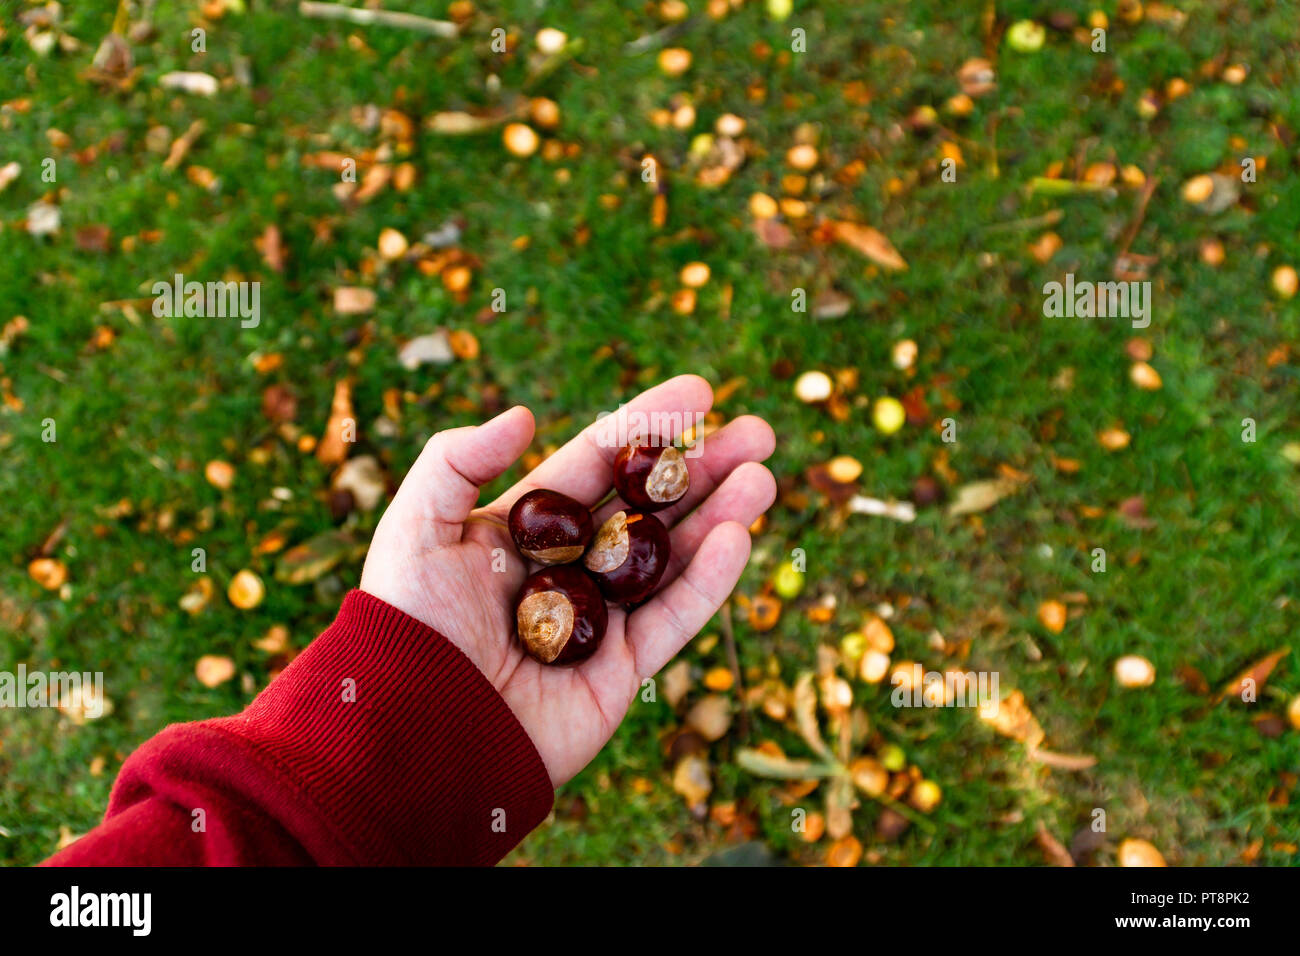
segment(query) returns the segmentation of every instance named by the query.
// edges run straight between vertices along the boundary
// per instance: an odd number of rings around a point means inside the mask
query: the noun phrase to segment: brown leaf
[[[283,273],[285,266],[286,252],[278,226],[273,223],[267,225],[261,237],[256,240],[256,245],[267,267],[278,273]]]
[[[923,386],[916,386],[901,397],[901,403],[905,411],[908,424],[915,426],[924,426],[929,420],[930,414],[925,395],[925,390]]]
[[[1146,516],[1144,500],[1143,496],[1137,495],[1125,499],[1119,504],[1116,510],[1120,518],[1130,527],[1140,530],[1150,529],[1156,527],[1156,522]]]
[[[835,221],[831,223],[832,235],[838,241],[845,244],[884,268],[895,271],[907,269],[907,263],[884,234],[871,227],[844,221]]]
[[[76,228],[74,235],[75,242],[79,251],[105,254],[111,249],[111,235],[108,225],[94,224]]]
[[[1216,703],[1229,697],[1241,697],[1250,682],[1257,696],[1278,663],[1291,652],[1289,647],[1284,647],[1269,654],[1250,666],[1225,686],[1215,699]]]
[[[1209,684],[1199,670],[1192,665],[1182,664],[1175,669],[1175,674],[1186,689],[1191,693],[1201,696],[1207,695],[1210,690]]]
[[[330,416],[323,435],[316,449],[316,458],[325,465],[340,465],[347,458],[348,446],[355,438],[355,419],[351,399],[351,383],[345,379],[336,383],[331,406]],[[351,429],[352,435],[345,434],[345,429]]]
[[[1016,690],[998,704],[996,711],[990,716],[986,716],[984,710],[980,709],[980,717],[990,724],[995,731],[1023,743],[1033,751],[1045,738],[1045,733],[1027,706],[1022,692]]]
[[[753,228],[756,236],[767,248],[775,250],[785,250],[794,244],[794,236],[791,230],[784,224],[774,219],[759,219],[754,221]]]
[[[828,464],[817,464],[809,467],[805,472],[805,477],[810,485],[817,491],[823,494],[835,505],[842,505],[853,497],[857,489],[856,481],[840,481],[835,478]]]
[[[289,422],[295,420],[297,409],[297,401],[293,392],[288,386],[281,384],[272,384],[264,390],[262,398],[262,411],[267,420],[274,423]]]
[[[1064,846],[1051,833],[1041,821],[1039,820],[1035,840],[1051,865],[1061,867],[1075,867],[1074,860]]]

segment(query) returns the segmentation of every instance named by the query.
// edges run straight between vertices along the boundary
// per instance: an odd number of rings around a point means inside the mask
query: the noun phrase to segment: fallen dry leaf
[[[261,236],[256,240],[255,244],[266,266],[277,273],[283,273],[285,266],[286,251],[278,226],[273,223],[266,226]]]
[[[351,398],[351,384],[349,380],[343,379],[336,383],[332,400],[330,415],[324,432],[316,449],[316,457],[322,463],[328,465],[339,465],[346,459],[349,444],[356,439],[355,429],[356,425]]]
[[[884,234],[871,227],[844,221],[832,221],[831,228],[833,237],[838,241],[847,245],[884,268],[897,271],[907,269],[907,263]]]
[[[1284,647],[1269,654],[1253,664],[1228,683],[1216,697],[1215,702],[1231,697],[1241,698],[1244,691],[1249,688],[1253,689],[1257,697],[1259,692],[1279,662],[1290,653],[1290,647]]]
[[[1035,840],[1051,865],[1061,867],[1074,867],[1075,863],[1068,851],[1046,827],[1040,820],[1037,825]]]
[[[954,499],[947,512],[950,517],[976,513],[988,510],[1004,498],[1015,493],[1019,486],[1018,482],[1005,478],[969,483],[958,488],[954,495]]]
[[[996,710],[990,716],[981,708],[980,717],[992,726],[995,731],[1023,743],[1031,750],[1036,750],[1038,746],[1045,738],[1045,733],[1027,706],[1022,692],[1016,690],[1000,702]]]

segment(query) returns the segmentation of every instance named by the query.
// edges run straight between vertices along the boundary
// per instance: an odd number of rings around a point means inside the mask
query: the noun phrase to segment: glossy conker
[[[617,511],[602,524],[584,558],[584,562],[605,597],[612,601],[629,605],[636,604],[648,597],[658,584],[667,566],[670,554],[669,536],[665,527],[654,515],[638,511]]]
[[[623,446],[616,457],[614,465],[614,486],[623,501],[634,508],[644,511],[658,511],[681,499],[686,493],[689,486],[689,475],[685,458],[681,450],[671,445],[659,447],[638,443]]]
[[[577,565],[563,565],[540,570],[526,579],[516,599],[515,611],[519,637],[528,654],[543,664],[565,665],[579,663],[595,652],[606,632],[608,617],[604,599],[593,580]]]
[[[529,492],[518,499],[509,512],[508,528],[516,547],[523,556],[543,565],[556,565],[577,561],[593,538],[594,528],[590,513],[587,508],[573,498],[552,490],[538,489]]]

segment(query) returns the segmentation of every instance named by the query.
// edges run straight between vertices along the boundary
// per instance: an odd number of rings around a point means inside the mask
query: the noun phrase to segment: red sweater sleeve
[[[239,715],[166,728],[139,748],[123,765],[102,824],[46,862],[53,865],[204,865],[265,864],[382,865],[493,865],[548,815],[554,798],[549,774],[526,732],[486,678],[457,647],[427,626],[363,591],[348,593],[335,621]]]

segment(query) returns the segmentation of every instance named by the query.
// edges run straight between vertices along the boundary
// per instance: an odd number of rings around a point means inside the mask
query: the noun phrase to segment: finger
[[[496,478],[520,457],[531,442],[534,431],[533,415],[526,407],[516,406],[481,425],[441,431],[430,438],[399,489],[393,505],[413,506],[417,518],[432,522],[441,541],[459,540],[461,525],[477,502],[480,486]]]
[[[686,495],[668,508],[654,513],[669,529],[707,498],[742,464],[766,460],[775,449],[775,437],[770,426],[763,420],[754,416],[743,416],[734,420],[701,441],[697,446],[702,454],[686,459],[690,480]],[[598,525],[618,510],[627,506],[617,498],[598,510],[593,519]]]
[[[683,573],[649,602],[628,616],[626,627],[629,644],[635,657],[637,677],[643,678],[656,673],[706,624],[730,594],[744,569],[750,553],[750,536],[745,526],[734,522],[723,522],[710,531]]]
[[[712,390],[707,381],[697,375],[682,375],[664,382],[642,393],[617,411],[593,422],[485,509],[503,520],[515,500],[530,490],[546,487],[563,493],[589,506],[601,499],[612,485],[612,465],[621,441],[640,428],[659,426],[662,430],[694,426],[698,417],[708,412],[712,405]]]
[[[671,546],[670,559],[659,587],[666,587],[689,565],[713,528],[725,522],[735,522],[748,529],[775,502],[777,491],[776,480],[764,465],[754,462],[746,462],[737,467],[700,506],[672,529],[670,537]]]

